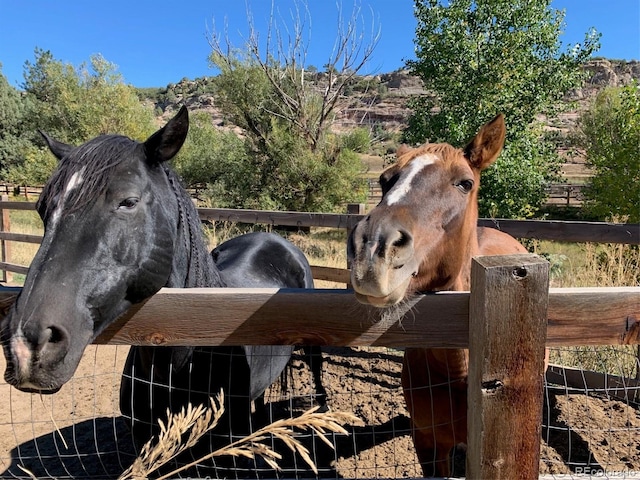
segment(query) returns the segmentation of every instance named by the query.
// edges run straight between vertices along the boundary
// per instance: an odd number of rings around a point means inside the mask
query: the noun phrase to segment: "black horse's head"
[[[100,332],[133,304],[153,295],[176,275],[188,276],[184,268],[177,268],[176,263],[186,263],[190,253],[184,251],[185,239],[180,237],[181,224],[186,222],[184,208],[177,197],[181,190],[174,175],[164,164],[176,154],[184,142],[188,128],[188,114],[184,106],[175,117],[143,143],[115,135],[100,136],[78,147],[69,146],[44,136],[49,148],[59,160],[58,168],[44,188],[37,207],[46,228],[43,241],[30,267],[22,292],[1,326],[2,343],[7,363],[5,380],[22,391],[54,392],[73,376],[85,348]],[[173,279],[175,284],[185,284],[183,279]]]

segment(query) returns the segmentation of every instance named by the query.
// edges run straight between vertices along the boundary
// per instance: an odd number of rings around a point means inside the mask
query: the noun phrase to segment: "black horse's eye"
[[[467,193],[471,191],[473,187],[474,183],[472,180],[471,180],[465,179],[467,180],[463,180],[456,184],[457,187],[461,189],[464,193]]]
[[[135,197],[128,197],[120,202],[118,208],[119,209],[129,210],[135,208],[139,202],[139,198]]]

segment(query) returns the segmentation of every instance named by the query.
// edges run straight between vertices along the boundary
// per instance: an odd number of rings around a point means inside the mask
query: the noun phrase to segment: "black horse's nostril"
[[[42,330],[40,336],[37,348],[41,361],[45,359],[49,362],[56,363],[64,359],[68,351],[70,334],[62,327],[54,326],[52,325]]]
[[[48,342],[52,344],[56,344],[64,341],[67,337],[66,333],[61,329],[57,327],[53,326],[52,326],[47,329],[49,331],[49,335]]]

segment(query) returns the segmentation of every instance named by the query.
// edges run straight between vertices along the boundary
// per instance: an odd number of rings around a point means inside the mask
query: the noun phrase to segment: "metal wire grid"
[[[31,478],[29,471],[38,478],[116,478],[134,460],[135,452],[127,426],[119,412],[119,383],[128,347],[91,346],[87,351],[76,375],[58,394],[47,396],[27,395],[0,382],[0,397],[4,407],[0,419],[0,478]],[[639,369],[637,353],[633,348],[615,347],[599,348],[555,348],[551,361],[560,360],[580,372],[584,380],[581,385],[565,371],[545,388],[544,420],[542,428],[541,474],[562,477],[566,475],[581,478],[585,473],[618,475],[632,477],[640,470],[640,439],[639,386],[632,382],[622,388],[613,388],[612,376],[633,380]],[[421,476],[410,438],[410,425],[400,387],[401,351],[381,348],[328,348],[324,348],[324,378],[331,409],[352,412],[361,419],[360,423],[348,426],[351,436],[333,436],[336,451],[330,450],[316,438],[304,433],[300,437],[310,450],[321,478],[396,478]],[[309,369],[299,354],[295,354],[287,393],[275,386],[268,390],[265,399],[273,416],[296,415],[317,403]],[[282,471],[269,473],[278,478],[300,478],[316,476],[302,460],[276,445],[279,452],[283,453]],[[236,464],[235,474],[240,478],[259,476],[264,464]],[[601,370],[609,375],[604,386],[594,386],[587,372]],[[202,469],[195,472],[205,477],[211,470]]]

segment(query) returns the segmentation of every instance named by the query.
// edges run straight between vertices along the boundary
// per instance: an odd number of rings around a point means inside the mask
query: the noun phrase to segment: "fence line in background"
[[[537,220],[479,219],[479,226],[496,228],[518,238],[529,238],[552,241],[640,244],[640,224],[624,224],[600,222]],[[262,224],[303,228],[312,227],[324,227],[350,230],[364,217],[365,204],[349,204],[346,214],[305,212],[272,211],[239,209],[199,208],[198,212],[202,221],[216,222],[222,221],[251,224]],[[35,210],[36,202],[10,202],[5,195],[0,203],[0,214],[2,218],[0,234],[0,270],[2,274],[0,281],[10,282],[10,273],[26,274],[28,266],[14,264],[10,262],[10,248],[7,242],[21,242],[39,244],[43,236],[17,233],[11,232],[9,210]],[[327,279],[325,270],[321,279]],[[342,279],[345,274],[336,274]],[[333,280],[339,282],[343,280]]]
[[[580,207],[584,199],[584,184],[574,184],[563,183],[559,184],[551,184],[545,190],[548,196],[546,205],[563,205],[569,207]],[[0,193],[8,195],[23,196],[26,202],[42,193],[43,186],[31,186],[13,185],[4,183],[0,185]],[[372,205],[378,202],[382,195],[382,191],[376,177],[368,178],[368,184],[369,192],[367,204]],[[200,198],[199,193],[207,188],[204,186],[197,185],[187,190],[196,198]]]

